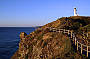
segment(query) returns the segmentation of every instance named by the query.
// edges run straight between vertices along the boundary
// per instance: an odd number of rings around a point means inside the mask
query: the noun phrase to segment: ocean
[[[35,30],[37,28],[35,27],[0,27],[0,59],[10,59],[11,57],[11,55],[12,57],[14,53],[15,53],[19,46],[18,45],[20,41],[19,34],[20,36],[20,32],[24,32],[28,34]]]

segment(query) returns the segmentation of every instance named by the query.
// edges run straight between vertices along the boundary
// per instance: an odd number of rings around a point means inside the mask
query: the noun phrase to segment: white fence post
[[[77,42],[77,52],[78,50],[78,40]]]
[[[76,36],[75,38],[75,47],[76,45]]]
[[[88,34],[87,32],[87,36],[88,38]]]
[[[88,38],[88,32],[87,34],[87,40]]]
[[[88,40],[87,42],[87,58],[88,56]]]
[[[59,28],[59,34],[61,32]]]
[[[64,28],[64,32],[65,34],[65,30]]]
[[[81,55],[82,53],[82,43],[81,45]]]
[[[88,56],[88,44],[87,46],[87,58]]]
[[[72,30],[71,32],[71,39],[72,37]]]
[[[69,34],[69,29],[68,31],[68,36]]]
[[[50,32],[52,30],[51,26],[50,28]]]

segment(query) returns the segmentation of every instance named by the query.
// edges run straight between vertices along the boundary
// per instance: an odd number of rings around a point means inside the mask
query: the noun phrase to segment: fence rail
[[[71,36],[72,39],[75,39],[71,41],[74,41],[74,43],[77,48],[77,51],[79,47],[81,50],[81,55],[83,51],[86,51],[87,52],[87,56],[88,58],[88,53],[90,53],[89,49],[87,48],[90,48],[90,47],[87,42],[87,45],[84,44],[79,42],[78,39],[78,37],[77,39],[75,35],[73,31],[72,33],[72,30],[60,29],[48,27],[46,28],[50,29],[50,31],[56,32],[60,32],[58,33],[62,32]],[[88,34],[87,32],[87,37],[89,37]],[[86,46],[86,50],[85,48]],[[84,47],[84,48],[83,49],[83,47]]]

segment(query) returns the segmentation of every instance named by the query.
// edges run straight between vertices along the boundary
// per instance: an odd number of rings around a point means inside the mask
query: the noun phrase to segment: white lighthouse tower
[[[78,16],[77,13],[77,9],[75,7],[74,9],[74,16]]]

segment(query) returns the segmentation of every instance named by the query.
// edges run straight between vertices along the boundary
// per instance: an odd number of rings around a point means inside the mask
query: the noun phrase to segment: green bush
[[[47,45],[47,42],[44,42],[42,49],[43,48]]]
[[[28,59],[28,54],[26,54],[25,57],[25,59]]]
[[[40,40],[42,39],[44,34],[42,34],[38,36],[37,39]]]

